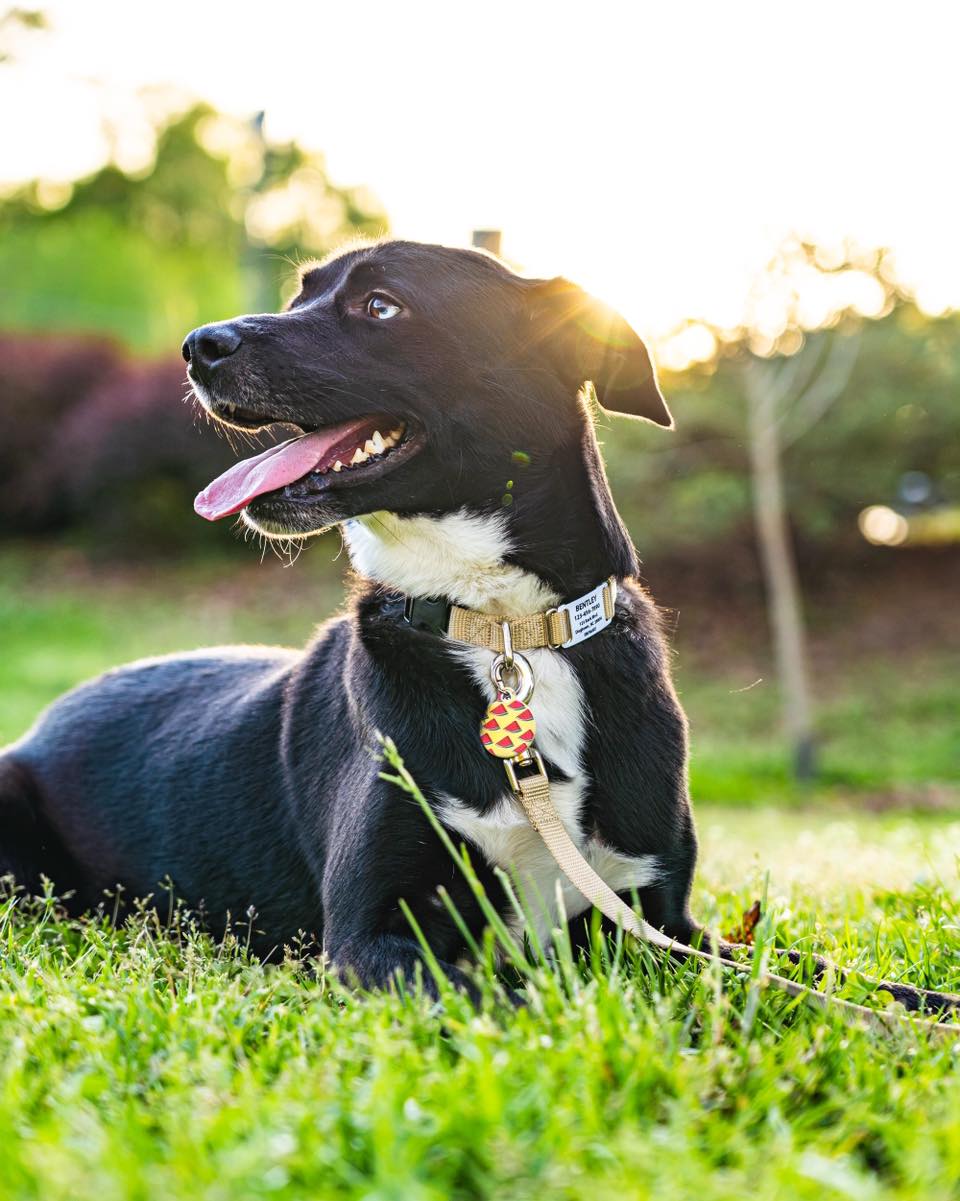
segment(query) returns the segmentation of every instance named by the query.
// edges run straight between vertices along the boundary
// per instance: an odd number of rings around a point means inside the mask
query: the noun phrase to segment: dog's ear
[[[574,387],[579,388],[588,380],[593,384],[599,402],[606,410],[647,420],[667,428],[673,428],[673,419],[659,388],[653,363],[644,343],[622,316],[566,279],[557,278],[550,280],[530,280],[528,293],[533,340],[553,352],[558,373]]]

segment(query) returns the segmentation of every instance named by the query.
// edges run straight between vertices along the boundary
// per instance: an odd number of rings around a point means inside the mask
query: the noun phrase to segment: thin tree
[[[857,356],[859,336],[832,335],[826,355],[819,356],[819,347],[810,347],[792,359],[770,363],[749,355],[744,364],[743,377],[748,410],[748,435],[755,530],[764,577],[785,732],[791,747],[794,776],[801,781],[811,780],[817,771],[814,715],[805,620],[786,503],[782,451],[826,412],[845,390]],[[807,368],[819,358],[824,359],[820,367]]]
[[[816,727],[805,618],[789,516],[783,459],[784,451],[818,422],[846,391],[860,349],[859,313],[843,286],[854,273],[881,286],[881,301],[872,315],[882,312],[892,296],[882,252],[823,261],[822,253],[808,243],[788,242],[783,246],[756,285],[749,299],[747,329],[740,331],[743,388],[747,406],[747,427],[755,532],[763,572],[784,727],[790,745],[794,776],[799,781],[810,781],[817,773]],[[822,313],[821,325],[835,328],[810,330],[809,290],[828,282],[841,284]]]

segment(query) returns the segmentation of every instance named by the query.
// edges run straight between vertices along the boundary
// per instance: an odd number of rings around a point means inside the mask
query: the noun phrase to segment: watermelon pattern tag
[[[488,707],[480,729],[481,743],[489,753],[501,759],[512,758],[527,751],[535,736],[535,721],[527,704],[513,696],[500,694]]]

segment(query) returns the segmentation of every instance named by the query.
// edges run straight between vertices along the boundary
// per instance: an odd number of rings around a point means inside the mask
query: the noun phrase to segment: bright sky
[[[100,115],[122,119],[132,93],[149,84],[173,84],[238,115],[265,108],[269,134],[323,150],[335,181],[367,184],[379,195],[398,235],[463,244],[476,226],[504,229],[504,253],[527,271],[568,274],[622,309],[644,333],[661,334],[687,316],[735,325],[752,279],[782,236],[792,230],[832,244],[846,237],[895,248],[899,272],[932,311],[960,304],[960,156],[958,152],[960,10],[946,3],[762,3],[519,2],[322,3],[317,0],[166,0],[162,6],[111,0],[38,0],[54,22],[54,33],[25,44],[19,63],[0,69],[0,179],[70,176],[96,168],[105,154]]]

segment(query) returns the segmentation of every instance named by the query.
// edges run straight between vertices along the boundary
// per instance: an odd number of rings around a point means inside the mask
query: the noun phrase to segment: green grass
[[[239,568],[232,562],[148,565],[118,570],[115,565],[91,565],[80,555],[43,548],[32,552],[0,551],[0,745],[20,735],[44,706],[75,684],[110,667],[142,656],[241,641],[303,645],[315,624],[330,614],[344,598],[339,571],[330,572],[325,559],[300,563],[293,572],[271,558],[260,565],[252,555],[250,564]]]
[[[519,1013],[505,1007],[489,941],[475,970],[485,1002],[477,1011],[454,993],[437,1005],[412,988],[406,995],[350,993],[291,950],[284,965],[264,968],[245,955],[243,928],[219,947],[191,928],[184,915],[137,914],[118,930],[100,920],[65,921],[55,905],[0,899],[0,1201],[130,1201],[344,1198],[358,1201],[720,1199],[960,1199],[960,1049],[910,1033],[881,1037],[808,1011],[755,985],[661,962],[635,946],[596,947],[591,962],[574,964],[561,938],[549,963],[531,956],[506,981],[525,990],[529,1005]],[[730,931],[756,897],[767,898],[762,938],[819,949],[860,972],[960,990],[960,815],[866,810],[865,802],[938,780],[948,799],[956,775],[957,683],[943,668],[898,684],[875,665],[833,692],[825,706],[827,781],[810,809],[786,781],[770,692],[735,690],[724,664],[694,674],[680,654],[679,683],[694,729],[694,786],[698,796],[726,802],[700,807],[701,861],[693,908],[714,927]],[[96,569],[66,553],[41,561],[19,552],[0,555],[0,741],[16,736],[59,691],[99,669],[138,655],[237,639],[300,642],[341,596],[339,580],[314,557],[287,573],[277,565]],[[856,976],[846,995],[865,999]]]
[[[948,1198],[960,1195],[960,1049],[910,1034],[881,1037],[811,1013],[780,996],[684,967],[667,967],[635,947],[597,947],[592,964],[573,964],[561,938],[552,964],[532,961],[518,973],[529,1007],[516,1013],[498,1001],[500,982],[488,958],[476,974],[486,1000],[478,1011],[454,993],[435,1005],[421,993],[353,995],[290,954],[284,965],[267,969],[245,956],[242,936],[216,947],[182,921],[137,915],[118,931],[99,921],[65,922],[53,907],[9,901],[0,910],[0,1197],[28,1201],[199,1198],[495,1199],[734,1198]],[[798,814],[770,822],[750,811],[722,810],[728,829],[706,832],[706,861],[696,903],[726,928],[762,886],[761,872],[748,867],[730,888],[731,855],[752,844],[763,861],[784,864],[767,934],[802,945],[813,939],[846,964],[960,988],[960,904],[942,827],[920,818],[873,818],[847,824],[830,844],[846,852],[838,881],[798,868],[796,849],[806,827]],[[856,847],[896,863],[895,891],[868,883],[854,868]]]
[[[337,543],[329,540],[288,568],[272,558],[171,565],[97,566],[66,550],[0,550],[0,745],[22,733],[42,707],[75,683],[111,666],[141,656],[240,640],[303,645],[313,627],[343,601],[343,561],[333,561]],[[845,663],[817,683],[822,772],[814,797],[931,808],[960,807],[960,655],[943,652],[898,664],[877,661]],[[752,687],[722,657],[711,663],[687,654],[681,641],[677,662],[677,685],[690,719],[692,738],[691,783],[697,800],[737,804],[806,803],[811,795],[790,783],[788,755],[780,733],[776,686],[769,675]]]
[[[880,662],[860,663],[826,688],[818,706],[820,776],[814,792],[821,797],[833,796],[849,800],[868,795],[875,804],[947,809],[960,807],[960,658],[943,653],[898,664]],[[805,800],[805,792],[790,781],[788,761],[779,732],[779,709],[773,682],[737,693],[721,678],[702,672],[689,675],[680,670],[677,681],[691,720],[692,742],[691,782],[694,796],[709,800],[739,803],[770,801],[771,796],[795,802]]]

